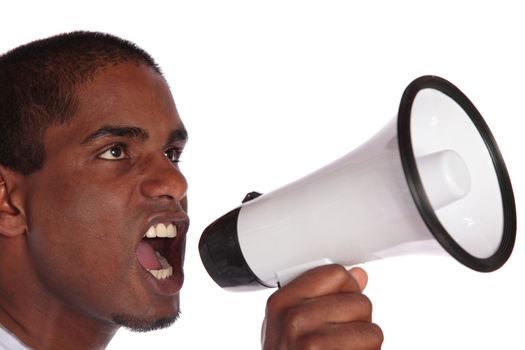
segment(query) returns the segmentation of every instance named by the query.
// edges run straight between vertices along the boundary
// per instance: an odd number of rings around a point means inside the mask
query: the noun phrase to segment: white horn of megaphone
[[[282,285],[309,269],[322,264],[335,263],[347,266],[392,256],[441,251],[449,254],[468,267],[483,272],[495,271],[507,261],[514,246],[516,231],[516,212],[512,187],[502,156],[488,127],[479,112],[466,96],[450,82],[435,76],[423,76],[413,81],[406,89],[401,100],[398,115],[367,143],[330,164],[297,181],[248,201],[215,221],[205,229],[198,244],[204,267],[219,286],[239,290]]]

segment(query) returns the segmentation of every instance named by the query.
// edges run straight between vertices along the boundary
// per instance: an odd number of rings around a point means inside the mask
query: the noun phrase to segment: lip
[[[184,277],[183,267],[184,259],[186,235],[189,227],[189,218],[186,213],[180,211],[176,212],[158,212],[149,216],[147,223],[142,229],[137,237],[135,248],[136,249],[138,244],[143,238],[149,227],[162,223],[166,224],[171,223],[177,227],[177,237],[171,238],[167,250],[166,258],[173,267],[173,275],[163,280],[158,280],[146,270],[136,261],[137,266],[140,270],[152,293],[162,296],[172,296],[178,294],[183,285]]]

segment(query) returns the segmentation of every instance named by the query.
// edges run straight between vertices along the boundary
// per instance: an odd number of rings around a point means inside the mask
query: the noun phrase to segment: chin
[[[141,317],[141,315],[125,315],[121,314],[117,315],[113,315],[112,320],[117,324],[124,327],[136,332],[147,332],[161,329],[166,328],[170,326],[179,318],[180,313],[178,310],[175,314],[167,316],[155,318],[149,318]]]

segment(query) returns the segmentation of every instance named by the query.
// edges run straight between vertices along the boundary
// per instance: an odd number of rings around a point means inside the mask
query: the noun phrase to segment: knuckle
[[[306,335],[297,340],[295,346],[291,348],[293,349],[308,350],[319,350],[323,348],[322,342],[323,342],[321,334],[317,333],[310,333]]]
[[[348,280],[352,278],[351,277],[349,273],[344,266],[336,264],[333,264],[329,265],[325,265],[317,268],[316,271],[330,277],[331,280],[335,281],[339,284],[343,284],[343,283]]]
[[[285,335],[287,339],[295,339],[299,334],[304,322],[304,317],[298,308],[292,308],[285,311],[282,316],[282,328]]]
[[[373,305],[371,301],[367,296],[360,293],[348,293],[340,295],[341,305],[345,305],[345,310],[348,310],[348,312],[354,312],[357,317],[362,320],[370,321],[372,317]]]
[[[368,330],[370,335],[370,338],[374,341],[376,346],[380,346],[383,343],[384,339],[384,335],[382,330],[377,324],[371,323]]]
[[[275,292],[274,294],[270,295],[271,296],[267,299],[266,306],[267,309],[272,309],[276,307],[277,305],[278,296]]]
[[[342,265],[334,264],[332,265],[328,265],[327,268],[333,274],[334,278],[337,278],[341,280],[345,280],[349,278],[349,274],[347,270]]]
[[[273,293],[267,300],[266,305],[266,312],[270,314],[275,313],[283,307],[283,303],[281,295],[278,290],[277,292]]]
[[[362,294],[354,294],[354,298],[356,298],[358,303],[359,303],[361,308],[367,313],[371,314],[373,309],[373,305],[371,301],[366,295]]]

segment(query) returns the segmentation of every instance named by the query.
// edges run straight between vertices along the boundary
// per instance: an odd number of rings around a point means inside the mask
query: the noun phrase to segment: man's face
[[[174,319],[178,311],[179,292],[183,282],[183,266],[185,235],[189,223],[185,212],[186,182],[178,167],[178,158],[186,140],[186,133],[165,80],[148,67],[129,63],[104,67],[98,71],[93,81],[86,84],[78,94],[78,110],[70,123],[51,127],[44,133],[45,161],[44,168],[26,177],[26,197],[25,204],[28,229],[28,253],[47,296],[63,303],[65,308],[103,322],[123,324],[132,328],[145,329],[158,326],[166,320]],[[143,238],[147,235],[163,235],[162,231],[176,238]],[[162,270],[153,273],[146,270]],[[155,251],[165,258],[159,258]]]

